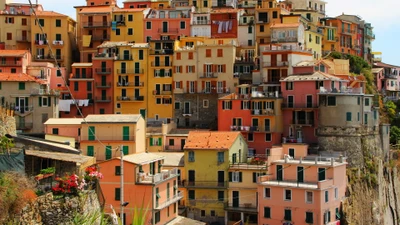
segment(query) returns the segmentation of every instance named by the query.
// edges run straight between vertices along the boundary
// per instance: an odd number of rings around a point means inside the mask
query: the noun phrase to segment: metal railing
[[[165,148],[165,150],[170,151],[183,151],[183,146],[168,145],[166,145]]]
[[[157,173],[153,175],[144,173],[138,173],[138,178],[137,183],[143,183],[154,184],[159,183],[168,179],[173,178],[178,176],[177,168],[174,168],[170,170],[164,170],[160,172],[162,173]]]
[[[144,73],[144,69],[117,69],[117,74],[142,74]]]
[[[32,112],[34,108],[33,106],[15,106],[14,109],[15,112],[18,113],[23,114],[28,112]]]
[[[215,181],[186,181],[185,183],[185,187],[189,188],[191,187],[195,187],[212,188],[227,188],[228,181],[221,182]]]
[[[290,124],[301,125],[312,125],[310,126],[314,125],[314,120],[312,119],[298,119],[296,120],[290,120]]]
[[[54,56],[53,58],[51,55],[36,55],[35,59],[39,61],[42,60],[48,61],[49,60],[54,60]],[[63,60],[63,56],[59,55],[57,55],[56,54],[55,59],[56,59],[60,61],[61,61]]]
[[[117,96],[117,100],[120,101],[144,101],[144,96]]]
[[[111,74],[112,70],[111,72],[111,68],[104,67],[102,68],[95,68],[95,72],[98,74],[102,75],[106,75]]]
[[[286,103],[282,103],[282,108],[318,108],[318,104],[314,102],[310,103],[300,103],[288,102],[284,102]]]
[[[161,61],[157,62],[153,61],[151,64],[151,66],[156,67],[171,66],[172,66],[172,61],[167,62]]]
[[[30,40],[31,40],[29,36],[17,36],[16,41],[19,42],[30,42]]]
[[[120,54],[116,56],[115,59],[116,60],[120,60],[118,61],[125,60],[133,60],[133,58],[132,54],[124,55],[126,54]]]
[[[218,74],[220,73],[214,72],[203,72],[205,73],[201,73],[199,77],[202,78],[218,78]]]
[[[21,66],[22,64],[22,62],[18,61],[17,62],[13,61],[0,61],[0,66]]]
[[[170,55],[174,53],[173,49],[151,49],[149,53],[151,55]]]
[[[158,31],[158,33],[164,33],[177,34],[179,30],[178,28],[170,28],[166,29],[162,28],[159,28]]]
[[[111,102],[111,97],[107,96],[103,96],[101,97],[97,97],[95,98],[95,102]]]
[[[72,78],[71,76],[70,79],[89,79],[93,78],[93,75],[91,73],[88,73],[84,74],[73,74]]]
[[[298,37],[292,37],[276,38],[272,37],[271,40],[271,41],[284,42],[296,42],[298,41]]]
[[[226,202],[225,204],[225,208],[240,208],[251,209],[255,210],[257,209],[257,205],[254,203],[244,203],[240,204],[238,203]]]
[[[92,41],[109,41],[110,39],[110,35],[93,35],[92,37]]]
[[[83,27],[87,28],[94,27],[108,27],[112,24],[110,22],[106,21],[103,21],[99,22],[85,22],[83,23]]]
[[[110,88],[111,86],[111,82],[105,82],[107,83],[100,82],[96,82],[96,88]]]
[[[144,82],[121,82],[123,83],[118,82],[117,85],[119,87],[144,87]]]
[[[179,192],[175,194],[171,197],[173,198],[170,198],[165,201],[158,204],[159,205],[154,208],[156,209],[162,209],[178,201],[183,198],[183,196],[182,192]]]
[[[251,111],[251,115],[275,115],[275,113],[273,109],[265,109],[261,110],[259,109],[254,109],[252,110]]]
[[[198,21],[194,20],[192,21],[192,25],[207,25],[211,24],[211,20],[196,20]]]

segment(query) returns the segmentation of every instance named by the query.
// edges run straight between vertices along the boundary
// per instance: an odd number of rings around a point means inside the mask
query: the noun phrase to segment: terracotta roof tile
[[[118,8],[120,9],[115,9],[114,12],[140,12],[146,10],[146,8]]]
[[[64,17],[68,17],[68,16],[57,12],[51,11],[36,11],[36,15],[41,16],[57,16]]]
[[[79,12],[80,14],[89,13],[110,13],[112,10],[113,9],[109,6],[103,6],[99,7],[90,7],[84,8]]]
[[[29,75],[21,73],[20,74],[12,73],[0,73],[0,81],[5,82],[36,82],[41,84],[45,84],[45,81],[41,80]]]
[[[289,23],[281,24],[283,23],[280,23],[276,24],[272,24],[270,28],[295,28],[299,26],[301,24],[299,23]]]
[[[0,50],[0,56],[22,56],[29,52],[30,51],[24,50]]]
[[[184,149],[216,149],[214,150],[221,149],[227,149],[231,148],[231,147],[240,134],[241,136],[240,132],[236,132],[206,131],[190,131],[189,134],[187,141],[186,141]]]

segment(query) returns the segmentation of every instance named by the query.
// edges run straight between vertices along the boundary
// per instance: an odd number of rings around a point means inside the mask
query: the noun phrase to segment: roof
[[[136,123],[141,117],[141,115],[139,114],[101,114],[96,115],[88,115],[85,119],[87,123]]]
[[[225,96],[218,98],[221,100],[230,100],[237,99],[237,94],[236,93],[232,93],[230,94],[229,94]]]
[[[192,129],[181,129],[173,128],[175,129],[171,129],[168,133],[167,135],[173,136],[176,135],[182,135],[187,136],[191,130],[192,131],[194,130]]]
[[[294,66],[302,67],[300,66],[313,66],[319,63],[316,61],[303,61],[298,63]]]
[[[269,27],[272,28],[296,28],[301,24],[299,23],[279,23],[277,24],[273,24]]]
[[[384,69],[382,68],[373,68],[371,69],[372,73],[378,73],[382,71]]]
[[[13,57],[17,56],[21,56],[21,57],[28,53],[30,51],[24,50],[0,50],[0,56],[15,56]]]
[[[80,154],[79,150],[74,148],[69,145],[64,144],[47,140],[44,139],[21,135],[16,135],[18,136],[12,136],[16,143],[17,142],[22,143],[26,145],[30,145],[35,146],[39,148],[46,149],[50,149],[54,152],[68,153],[75,154]]]
[[[144,153],[139,153],[127,155],[123,157],[124,162],[128,162],[139,165],[149,164],[149,163],[161,160],[165,158],[164,156],[161,156],[157,154],[142,152]],[[120,157],[117,158],[120,159]]]
[[[68,16],[57,12],[51,11],[36,11],[36,15],[39,16],[53,16],[64,17],[68,17]]]
[[[50,118],[43,124],[48,125],[80,125],[83,121],[83,119],[81,118]]]
[[[146,10],[146,8],[117,8],[119,9],[114,9],[113,13],[114,11],[114,13],[117,12],[140,12]]]
[[[186,141],[184,149],[227,149],[231,148],[237,138],[241,135],[240,132],[233,132],[211,131],[190,131],[189,134],[187,141]]]
[[[168,152],[156,152],[158,153],[153,153],[164,157],[165,157],[164,160],[163,166],[179,167],[183,167],[184,165],[184,153]]]
[[[199,221],[188,218],[187,217],[177,216],[177,217],[168,223],[166,224],[169,225],[206,225],[206,223],[204,222]]]
[[[321,71],[317,71],[312,74],[300,75],[290,75],[284,79],[280,80],[283,81],[287,81],[285,82],[292,81],[308,81],[312,80],[314,81],[329,80],[340,81],[341,79],[335,76],[320,72]]]
[[[381,67],[400,67],[400,66],[394,65],[389,64],[381,62],[377,62],[373,64],[376,66]]]
[[[238,10],[233,8],[213,8],[210,13],[237,13]]]
[[[126,41],[115,42],[113,41],[108,41],[104,42],[100,45],[96,47],[99,48],[112,47],[119,46],[127,45],[130,44]]]
[[[17,74],[15,73],[0,73],[0,81],[5,82],[35,82],[41,84],[45,84],[46,82],[42,80],[36,78],[36,77],[22,73]]]
[[[88,162],[92,161],[91,165],[95,163],[95,158],[93,157],[82,155],[66,153],[56,152],[41,151],[35,150],[25,150],[25,155],[29,155],[42,158],[46,158],[56,160],[76,163],[85,164]]]
[[[74,63],[70,66],[75,67],[90,67],[94,64],[90,63]]]
[[[113,10],[112,9],[110,6],[101,6],[97,7],[88,7],[82,8],[82,10],[78,13],[81,14],[87,14],[85,13],[89,14],[104,13],[109,13]]]

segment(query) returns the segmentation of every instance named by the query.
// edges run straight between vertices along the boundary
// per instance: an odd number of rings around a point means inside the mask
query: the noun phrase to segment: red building
[[[238,36],[238,13],[237,9],[226,8],[222,8],[220,9],[213,9],[210,14],[211,24],[211,37],[214,38],[237,38]]]
[[[130,1],[127,1],[123,2],[123,8],[127,9],[130,8],[151,8],[151,1],[136,1],[128,2]]]
[[[114,114],[114,109],[112,100],[113,98],[113,94],[114,80],[113,76],[114,66],[114,59],[110,57],[94,57],[92,67],[94,83],[94,91],[93,89],[94,97],[93,101],[94,103],[94,113],[99,114]]]
[[[224,118],[218,120],[218,131],[240,131],[247,141],[249,149],[249,155],[260,154],[269,154],[269,149],[274,145],[281,143],[282,129],[282,121],[283,121],[281,108],[282,98],[278,95],[258,91],[258,87],[253,87],[247,84],[237,86],[237,92],[221,98],[218,101],[218,118]]]

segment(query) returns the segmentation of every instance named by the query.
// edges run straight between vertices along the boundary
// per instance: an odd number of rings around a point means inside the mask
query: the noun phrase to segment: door
[[[122,97],[126,97],[126,89],[121,89],[121,95]]]
[[[190,114],[190,102],[185,102],[184,105],[184,114]]]
[[[135,76],[134,78],[134,82],[135,86],[140,86],[139,76]]]
[[[265,128],[266,133],[267,132],[271,131],[270,126],[270,119],[266,119],[264,120]]]
[[[159,57],[155,57],[155,66],[160,66],[160,58]]]
[[[101,96],[102,100],[106,100],[107,96],[106,95],[106,90],[102,90],[101,92]]]
[[[312,95],[307,95],[307,100],[306,98],[307,104],[307,106],[306,104],[307,108],[312,108]]]
[[[141,100],[139,98],[140,94],[140,90],[139,89],[135,89],[134,92],[135,100]]]
[[[303,183],[304,181],[304,167],[297,167],[297,182],[299,183]]]
[[[277,165],[276,167],[276,171],[277,177],[275,178],[279,181],[282,181],[283,179],[283,166],[281,165]]]
[[[101,83],[103,87],[107,85],[106,78],[106,76],[102,76],[101,79]]]
[[[237,160],[237,156],[235,152],[233,155],[232,153],[232,164],[235,164]]]
[[[181,139],[181,149],[182,151],[184,147],[186,142],[186,139]]]
[[[164,34],[165,33],[169,32],[168,31],[168,22],[165,22],[165,20],[162,24]]]
[[[93,18],[94,17],[90,16],[88,18],[88,25],[91,26],[93,25]]]
[[[218,186],[219,186],[223,187],[225,183],[225,177],[224,179],[225,172],[223,171],[218,171]]]
[[[107,68],[106,70],[106,62],[101,62],[101,70],[103,73],[106,72]]]
[[[195,184],[195,171],[193,170],[189,170],[188,178],[189,186],[194,186]]]
[[[135,70],[135,74],[140,74],[140,63],[139,62],[135,62],[135,68],[134,66]]]
[[[107,26],[107,16],[104,16],[102,17],[103,21],[103,26]]]
[[[22,39],[23,41],[27,41],[28,40],[27,36],[27,32],[28,31],[24,30],[22,32]]]
[[[298,143],[302,143],[302,137],[303,139],[302,134],[302,130],[298,130],[297,133],[297,141]]]
[[[129,60],[130,58],[130,56],[129,58],[130,54],[129,50],[124,50],[123,55],[123,59],[125,60]]]
[[[25,113],[25,107],[26,109],[25,105],[26,107],[26,102],[24,97],[19,97],[19,112],[21,113]]]
[[[168,56],[166,56],[165,59],[165,66],[170,66],[169,63],[170,65],[170,60]]]
[[[156,94],[159,95],[161,94],[161,85],[160,84],[156,84]]]
[[[271,57],[271,66],[273,67],[277,65],[277,54],[272,54]]]
[[[239,207],[239,191],[233,191],[232,194],[232,206],[235,207]]]
[[[291,148],[289,148],[289,157],[290,155],[293,159],[295,155],[295,149]]]
[[[126,72],[126,63],[122,62],[120,66],[121,72],[123,74],[127,73]]]

